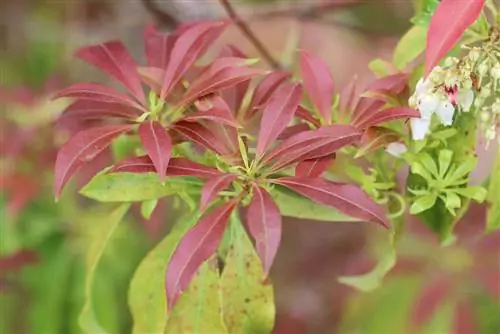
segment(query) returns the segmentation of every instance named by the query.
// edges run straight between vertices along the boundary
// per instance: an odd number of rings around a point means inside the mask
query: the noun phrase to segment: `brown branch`
[[[168,28],[175,28],[179,23],[177,19],[171,14],[167,12],[162,10],[154,0],[141,0],[145,8],[155,19],[157,24],[163,27]]]
[[[230,18],[235,23],[242,33],[253,45],[257,50],[264,60],[274,69],[281,69],[281,64],[276,60],[275,60],[268,50],[261,41],[260,41],[249,27],[245,21],[241,19],[232,6],[228,0],[220,0],[221,4]]]

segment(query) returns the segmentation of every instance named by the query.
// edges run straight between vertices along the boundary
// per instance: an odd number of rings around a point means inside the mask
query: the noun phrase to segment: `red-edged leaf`
[[[456,304],[453,320],[453,325],[452,334],[466,334],[479,333],[478,323],[476,322],[474,308],[468,300],[461,300]]]
[[[132,125],[110,125],[90,129],[79,132],[74,136],[65,144],[61,148],[58,153],[55,165],[55,183],[54,185],[56,198],[58,199],[63,188],[72,176],[85,164],[91,161],[101,152],[110,145],[113,139],[130,129]]]
[[[305,160],[297,164],[295,171],[295,177],[304,177],[315,178],[319,177],[334,163],[335,155],[331,156],[328,156],[310,160]]]
[[[180,79],[187,69],[193,65],[197,58],[201,56],[220,34],[226,25],[224,21],[212,21],[210,22],[202,22],[191,26],[181,33],[174,43],[167,68],[165,74],[160,97],[164,99]]]
[[[361,141],[361,146],[355,157],[357,158],[372,152],[391,143],[399,141],[401,137],[398,133],[390,129],[382,127],[369,127],[363,134]]]
[[[310,123],[316,127],[319,128],[321,125],[320,121],[313,116],[310,111],[303,107],[304,106],[299,105],[295,113],[295,116],[306,121]]]
[[[137,71],[141,79],[146,85],[150,87],[153,92],[160,94],[164,76],[165,72],[163,69],[155,67],[138,67]]]
[[[426,69],[425,73],[426,77],[438,63],[454,46],[458,41],[466,29],[476,21],[480,14],[484,5],[484,0],[471,0],[467,1],[447,0],[442,0],[437,7],[431,19],[427,36],[426,51]]]
[[[125,159],[121,161],[108,171],[108,173],[128,172],[131,173],[153,173],[157,171],[150,157],[146,155],[143,156],[135,157]]]
[[[414,109],[407,107],[403,107],[399,106],[382,110],[373,113],[371,117],[359,122],[355,122],[355,126],[359,128],[366,128],[372,126],[378,125],[385,122],[401,119],[414,118],[420,118],[420,113]]]
[[[353,111],[351,119],[350,124],[355,125],[365,121],[365,120],[369,119],[387,103],[381,100],[367,97],[361,97],[358,101]]]
[[[391,94],[396,95],[400,93],[404,90],[407,85],[409,77],[407,73],[399,73],[391,75],[381,78],[377,79],[369,85],[368,91],[380,93],[385,94]]]
[[[111,41],[109,42],[81,48],[76,53],[77,57],[95,66],[104,72],[108,74],[121,83],[142,103],[145,102],[145,97],[137,70],[137,65],[135,61],[131,56],[121,41]]]
[[[256,87],[254,91],[246,112],[246,118],[249,119],[253,117],[257,109],[261,108],[268,103],[269,100],[285,81],[290,77],[290,73],[281,71],[274,71],[269,74],[262,79]]]
[[[256,250],[262,262],[264,273],[264,278],[268,275],[275,258],[281,240],[282,222],[282,218],[279,209],[268,192],[264,189],[254,185],[253,190],[253,196],[249,205],[247,213],[247,223],[248,229],[251,235],[255,240],[256,246]]]
[[[362,189],[355,185],[332,182],[319,178],[304,178],[286,177],[273,180],[273,182],[284,186],[318,203],[334,207],[341,212],[347,215],[368,221],[375,222],[380,224],[387,228],[391,225],[383,208],[372,200]]]
[[[196,123],[180,121],[176,123],[172,128],[173,131],[176,132],[186,139],[190,140],[199,145],[207,149],[222,155],[230,154],[225,145],[207,128],[200,124]]]
[[[93,83],[76,83],[58,92],[54,98],[55,99],[62,97],[70,97],[80,99],[96,101],[104,103],[115,103],[129,106],[142,111],[146,111],[145,108],[128,96],[111,87]]]
[[[236,179],[236,176],[232,174],[223,174],[212,178],[207,181],[204,185],[202,191],[199,210],[201,211],[205,210],[212,201],[217,198],[219,192],[224,190],[228,188],[231,183]]]
[[[308,125],[304,123],[300,123],[286,128],[280,135],[277,139],[280,140],[285,140],[300,133],[305,131],[309,131],[310,129],[309,125]]]
[[[115,103],[108,103],[96,101],[84,100],[78,100],[74,102],[63,111],[61,117],[68,117],[82,119],[98,119],[112,117],[128,119],[134,120],[142,114],[136,109],[126,105]]]
[[[171,51],[175,42],[177,35],[173,34],[169,35],[162,34],[156,30],[156,28],[152,25],[147,25],[144,31],[144,43],[145,51],[147,62],[149,67],[155,67],[161,69],[166,69],[169,61]]]
[[[334,85],[332,76],[329,68],[325,62],[311,53],[306,51],[300,51],[300,67],[305,89],[312,102],[319,112],[320,114],[327,124],[331,124],[331,108],[334,91]]]
[[[180,295],[188,286],[193,277],[200,265],[210,257],[216,250],[220,243],[227,225],[228,220],[237,203],[236,201],[231,201],[216,208],[204,216],[200,220],[194,227],[189,230],[180,242],[171,259],[167,267],[166,278],[165,282],[168,305],[168,309],[172,310]]]
[[[414,305],[411,316],[412,323],[418,328],[426,324],[435,313],[438,307],[448,295],[450,291],[450,284],[449,277],[441,276],[429,282],[426,282],[417,299]]]
[[[257,157],[261,157],[273,142],[289,124],[293,117],[302,97],[302,89],[300,85],[296,83],[291,83],[282,86],[277,92],[275,96],[264,109],[260,125],[260,129],[257,143],[256,154]]]
[[[158,121],[149,121],[142,123],[139,127],[139,136],[142,143],[155,166],[161,180],[165,179],[168,164],[171,157],[172,145],[172,140],[164,127]]]
[[[214,168],[199,164],[188,159],[184,158],[172,158],[169,163],[167,170],[167,176],[192,176],[202,178],[211,178],[216,177],[221,175],[221,172]]]

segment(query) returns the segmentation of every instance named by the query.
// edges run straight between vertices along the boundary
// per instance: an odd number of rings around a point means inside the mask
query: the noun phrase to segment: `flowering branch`
[[[254,46],[260,54],[265,61],[274,69],[280,69],[281,67],[280,63],[276,60],[272,56],[269,51],[263,44],[256,36],[249,27],[245,21],[241,19],[232,6],[228,0],[220,0],[221,5],[223,6],[225,10],[228,15],[237,26],[240,30],[249,40]]]

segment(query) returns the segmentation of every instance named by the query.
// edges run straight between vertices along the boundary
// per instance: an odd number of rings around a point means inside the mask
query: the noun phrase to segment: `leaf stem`
[[[240,30],[243,35],[250,41],[257,50],[262,57],[272,68],[276,70],[281,68],[281,64],[273,58],[268,49],[264,45],[256,36],[245,21],[241,19],[234,9],[229,0],[219,0],[221,5],[225,10],[228,15]]]

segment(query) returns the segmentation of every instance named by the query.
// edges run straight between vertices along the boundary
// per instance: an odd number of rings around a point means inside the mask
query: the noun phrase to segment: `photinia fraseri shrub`
[[[424,39],[414,31],[396,49],[394,65],[378,61],[371,67],[379,77],[363,88],[354,81],[338,90],[326,64],[312,53],[303,50],[298,53],[298,74],[282,70],[263,71],[234,46],[226,45],[206,63],[199,62],[227,25],[227,21],[206,21],[183,24],[167,36],[148,26],[144,33],[146,65],[136,63],[119,40],[78,49],[76,56],[101,70],[123,86],[125,93],[110,86],[92,83],[77,83],[60,91],[57,96],[75,99],[61,116],[60,123],[81,119],[91,120],[84,130],[75,133],[59,150],[55,166],[55,191],[57,199],[68,181],[83,167],[92,163],[99,154],[110,146],[119,160],[98,174],[79,191],[83,195],[102,202],[140,202],[145,216],[153,210],[160,198],[170,197],[183,204],[185,213],[164,240],[147,255],[132,279],[129,300],[135,323],[134,331],[175,333],[203,328],[218,332],[272,331],[274,314],[272,286],[268,277],[281,241],[283,216],[329,221],[360,221],[373,222],[389,229],[385,253],[373,271],[364,275],[340,278],[341,282],[365,290],[376,288],[396,261],[396,244],[404,230],[404,214],[408,209],[439,235],[442,241],[450,242],[455,221],[465,212],[469,200],[484,201],[488,192],[483,187],[468,185],[468,178],[476,164],[474,149],[477,118],[481,118],[483,126],[497,125],[497,66],[489,59],[498,55],[498,30],[483,16],[475,23],[483,8],[483,1],[463,1],[458,4],[447,0],[437,6]],[[457,43],[465,30],[472,31],[474,45],[464,59],[447,58],[443,67],[435,67]],[[91,305],[86,305],[81,318],[86,327],[97,322]],[[125,204],[114,213],[107,233],[111,233],[129,207]],[[406,165],[412,169],[403,190],[398,185],[398,171]],[[408,64],[425,49],[426,67]],[[452,8],[460,22],[451,26],[443,13]],[[413,37],[427,45],[405,53]],[[490,193],[497,191],[497,181],[492,173]],[[106,239],[94,247],[101,252]],[[493,194],[493,210],[499,209]],[[418,21],[419,27],[425,23],[423,15]],[[499,223],[489,222],[490,230]],[[144,308],[152,311],[144,317]]]

